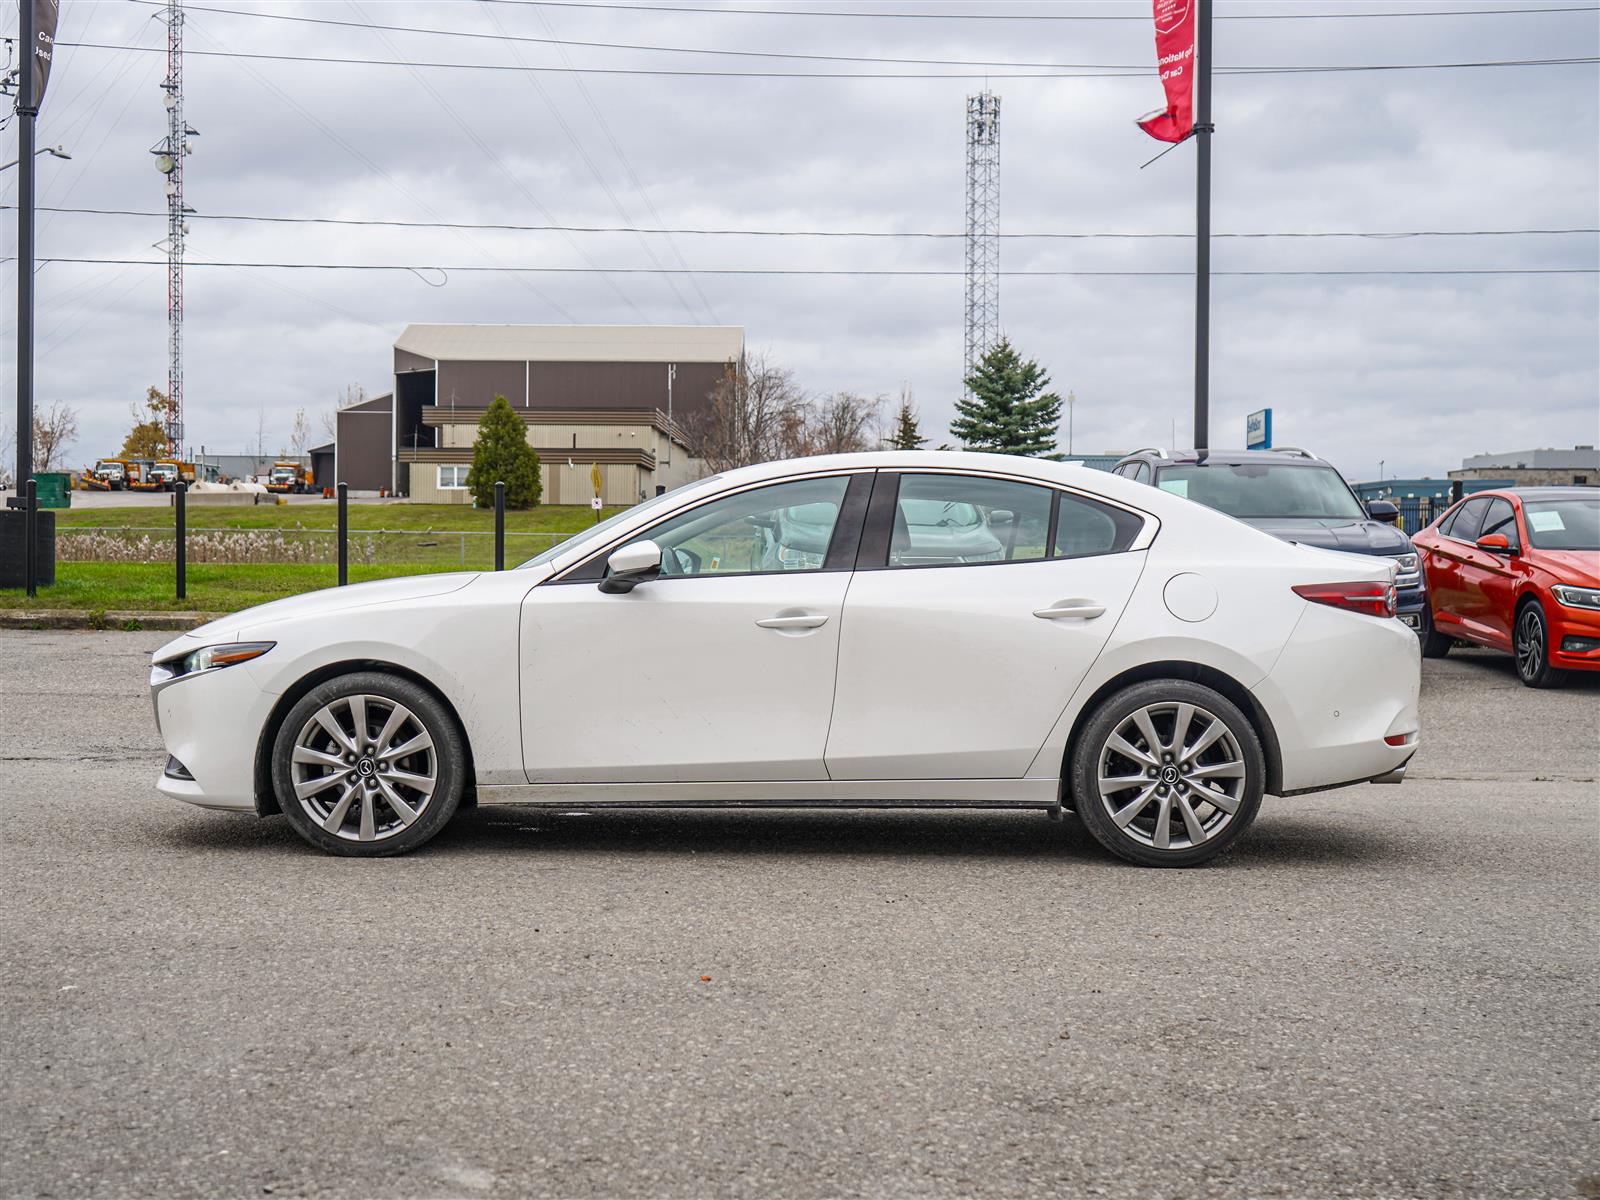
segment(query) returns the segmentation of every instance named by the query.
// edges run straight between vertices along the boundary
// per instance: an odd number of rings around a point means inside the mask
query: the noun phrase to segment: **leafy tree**
[[[950,429],[968,449],[1040,457],[1054,452],[1062,400],[1057,394],[1046,390],[1050,376],[1033,360],[1024,360],[1004,337],[980,361],[965,381],[970,395],[956,402],[957,416]]]
[[[913,401],[909,388],[903,391],[897,414],[895,431],[888,440],[888,448],[903,450],[918,450],[929,440],[921,436],[919,426],[919,415]]]
[[[503,395],[496,395],[480,421],[467,486],[479,507],[492,507],[494,500],[494,483],[502,480],[506,486],[506,506],[512,509],[526,509],[539,504],[542,488],[539,456],[527,440],[525,424]]]
[[[121,454],[122,458],[139,459],[152,459],[166,456],[168,449],[166,430],[166,421],[171,409],[170,399],[156,387],[151,385],[148,389],[144,408],[150,415],[141,421],[139,408],[135,406],[131,409],[135,424],[125,440]]]

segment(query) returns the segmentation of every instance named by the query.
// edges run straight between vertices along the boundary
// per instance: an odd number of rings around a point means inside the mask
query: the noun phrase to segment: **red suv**
[[[1600,488],[1535,487],[1478,492],[1466,498],[1412,538],[1421,556],[1431,604],[1431,627],[1422,641],[1424,656],[1442,657],[1456,638],[1513,653],[1522,682],[1531,687],[1559,686],[1567,669],[1600,670]]]

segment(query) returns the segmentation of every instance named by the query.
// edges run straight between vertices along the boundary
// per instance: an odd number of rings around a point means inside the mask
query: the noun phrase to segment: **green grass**
[[[334,586],[338,580],[334,565],[238,564],[199,564],[188,566],[187,598],[180,602],[175,597],[175,574],[171,564],[58,563],[56,586],[40,589],[36,599],[30,602],[22,590],[0,590],[0,607],[8,610],[65,609],[101,612],[123,610],[146,611],[233,611],[292,595]],[[397,576],[428,573],[436,568],[409,565],[350,566],[350,582],[356,583]]]
[[[475,509],[468,505],[413,504],[409,503],[373,504],[352,503],[348,505],[350,530],[390,530],[420,532],[493,532],[493,509]],[[336,503],[332,501],[244,506],[208,506],[195,501],[187,506],[187,525],[191,529],[333,530],[336,525]],[[57,528],[116,528],[171,529],[174,525],[174,509],[163,500],[148,506],[56,510]],[[586,506],[540,506],[524,511],[506,512],[507,533],[553,533],[568,536],[595,523],[595,512]],[[623,510],[619,507],[603,509],[602,520]]]

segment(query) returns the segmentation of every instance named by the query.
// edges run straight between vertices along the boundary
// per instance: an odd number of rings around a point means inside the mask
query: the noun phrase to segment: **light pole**
[[[1075,393],[1070,389],[1067,398],[1066,397],[1069,417],[1069,440],[1068,455],[1070,458],[1073,453],[1073,419],[1075,404]]]
[[[33,156],[36,157],[47,153],[61,159],[70,160],[72,156],[64,150],[63,146],[58,145],[53,147],[44,147],[34,151]],[[18,158],[0,165],[0,170],[5,170],[17,165],[22,160]]]

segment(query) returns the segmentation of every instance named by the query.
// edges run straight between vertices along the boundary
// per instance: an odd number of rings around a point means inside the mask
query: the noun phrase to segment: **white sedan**
[[[730,471],[649,500],[507,572],[417,576],[318,592],[243,611],[182,636],[155,653],[151,679],[158,722],[170,756],[159,785],[165,794],[213,809],[283,815],[307,841],[337,855],[388,855],[413,849],[435,836],[463,804],[586,808],[698,806],[983,807],[1071,811],[1108,850],[1143,865],[1197,865],[1228,849],[1254,820],[1263,794],[1286,796],[1361,782],[1398,782],[1418,745],[1419,653],[1415,636],[1396,619],[1389,561],[1295,546],[1174,495],[1076,465],[970,453],[896,452],[809,458]]]

